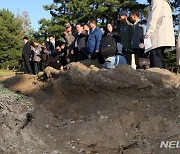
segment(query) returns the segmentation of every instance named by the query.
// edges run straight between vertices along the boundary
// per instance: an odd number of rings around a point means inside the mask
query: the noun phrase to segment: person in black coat
[[[106,24],[104,36],[108,36],[109,35],[113,37],[115,39],[116,43],[120,43],[121,41],[121,39],[117,32],[114,31],[114,23],[113,22],[109,22]]]
[[[58,70],[63,70],[65,65],[67,65],[67,50],[64,42],[61,41],[57,41],[56,45],[56,49],[52,51],[51,56],[45,63],[45,67],[48,67],[49,66],[54,68]]]
[[[31,63],[30,61],[32,61],[30,59],[32,58],[31,45],[31,43],[29,42],[27,37],[23,37],[24,45],[23,49],[22,50],[22,57],[24,61],[24,73],[27,74],[33,74]]]
[[[55,50],[56,42],[56,40],[54,36],[53,35],[49,35],[48,39],[47,40],[46,45],[48,52],[48,58],[51,57],[52,51]]]
[[[85,50],[87,37],[87,33],[83,30],[83,28],[82,24],[78,23],[77,25],[76,23],[76,29],[78,34],[77,35],[75,39],[74,46],[74,51],[75,61],[82,61],[88,58],[88,56]]]
[[[132,50],[135,55],[135,62],[138,69],[139,63],[139,58],[143,58],[144,53],[144,49],[140,47],[141,46],[139,45],[144,43],[144,27],[143,22],[140,20],[139,15],[140,17],[139,12],[138,10],[132,10],[130,17],[132,22],[134,23],[133,25],[133,29],[131,42],[131,46]]]
[[[123,46],[123,54],[125,55],[128,65],[131,65],[132,57],[132,56],[131,52],[128,51],[131,51],[131,40],[132,36],[133,24],[130,23],[128,19],[128,12],[124,10],[121,10],[118,15],[118,17],[120,24],[118,26],[118,32],[121,39],[121,43]]]
[[[114,31],[114,23],[112,22],[108,22],[106,25],[105,30],[104,28],[104,33],[103,38],[107,38],[107,36],[112,36],[109,38],[112,38],[114,43],[115,48],[116,46],[115,52],[110,56],[113,56],[117,54],[118,52],[117,47],[117,43],[120,43],[121,41],[120,37],[117,35],[119,34]],[[105,63],[105,59],[103,59],[108,57],[104,57],[102,51],[100,50],[101,51],[97,54],[96,55],[97,58],[100,64],[104,64]],[[101,42],[102,44],[102,41]]]

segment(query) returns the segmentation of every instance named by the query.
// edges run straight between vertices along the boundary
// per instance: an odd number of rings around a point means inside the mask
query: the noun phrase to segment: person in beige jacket
[[[165,67],[164,56],[164,52],[167,47],[170,47],[175,46],[175,41],[174,30],[173,25],[172,12],[169,0],[148,0],[149,4],[150,2],[149,15],[148,13],[147,31],[145,37],[148,38],[150,38],[152,45],[150,48],[146,49],[146,52],[150,51],[150,67],[166,68]]]
[[[179,26],[178,37],[177,46],[176,55],[177,59],[176,57],[177,61],[177,65],[180,65],[180,13],[179,16]]]

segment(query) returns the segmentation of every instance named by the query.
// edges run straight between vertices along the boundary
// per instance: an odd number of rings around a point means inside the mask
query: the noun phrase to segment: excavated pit
[[[100,69],[88,62],[80,63],[72,63],[68,65],[67,70],[58,74],[55,78],[44,81],[42,76],[24,75],[18,75],[6,78],[0,78],[2,85],[11,90],[27,96],[25,106],[13,97],[19,97],[9,94],[0,93],[3,98],[1,101],[0,116],[4,117],[6,99],[14,100],[9,105],[15,115],[11,119],[11,113],[8,112],[6,118],[2,118],[2,124],[12,122],[13,127],[9,128],[9,124],[0,128],[2,137],[0,141],[0,153],[20,153],[24,154],[31,153],[39,154],[43,153],[52,154],[96,153],[103,154],[113,153],[134,154],[179,154],[179,148],[172,149],[160,148],[160,143],[167,140],[178,141],[180,140],[180,84],[180,77],[166,70],[161,70],[156,68],[145,70],[133,70],[130,66],[124,65],[119,66],[115,69],[109,70]],[[28,121],[27,115],[31,115],[32,119]],[[18,116],[20,116],[19,123],[15,122]]]

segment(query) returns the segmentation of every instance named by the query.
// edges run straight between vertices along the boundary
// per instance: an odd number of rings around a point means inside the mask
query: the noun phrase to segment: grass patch
[[[15,75],[15,72],[11,70],[4,70],[0,69],[0,74],[1,76],[6,75]]]

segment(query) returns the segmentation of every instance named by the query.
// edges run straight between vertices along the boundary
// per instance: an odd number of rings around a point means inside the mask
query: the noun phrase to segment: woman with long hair
[[[106,24],[104,36],[108,36],[109,35],[113,37],[115,39],[116,43],[120,43],[121,40],[120,37],[119,37],[117,32],[115,32],[114,23],[113,22],[109,22]]]

